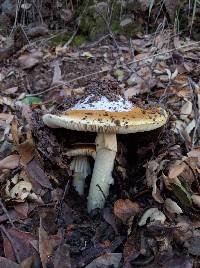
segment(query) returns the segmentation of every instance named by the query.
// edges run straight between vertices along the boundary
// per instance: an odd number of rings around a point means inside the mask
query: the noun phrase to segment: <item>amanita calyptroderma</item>
[[[97,133],[96,140],[96,156],[90,187],[88,199],[88,209],[89,213],[93,209],[98,208],[102,208],[109,193],[110,184],[113,184],[112,171],[114,166],[114,162],[117,150],[117,143],[116,134],[124,134],[148,131],[158,128],[165,124],[168,116],[165,110],[160,107],[147,108],[147,109],[134,106],[129,100],[125,100],[120,96],[116,101],[109,101],[104,95],[99,101],[92,101],[93,95],[91,95],[82,102],[77,103],[74,107],[59,115],[45,114],[43,118],[44,123],[50,127],[55,128],[61,127],[73,130],[95,132]]]
[[[88,144],[82,145],[78,145],[78,144],[73,148],[68,150],[66,154],[68,156],[73,158],[70,164],[70,168],[73,172],[73,185],[76,190],[79,194],[79,195],[83,195],[84,193],[85,180],[87,176],[91,175],[91,169],[90,164],[89,157],[93,157],[95,160],[96,154],[96,148],[92,145],[86,145]]]

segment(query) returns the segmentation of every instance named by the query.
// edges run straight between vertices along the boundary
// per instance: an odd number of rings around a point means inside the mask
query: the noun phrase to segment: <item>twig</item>
[[[65,184],[65,188],[61,199],[57,207],[57,213],[56,222],[57,222],[60,216],[62,210],[64,199],[69,188],[69,181],[68,179],[66,186]]]
[[[99,188],[99,190],[102,194],[105,200],[106,200],[106,197],[103,191],[99,185],[100,184],[95,185]]]
[[[68,180],[64,190],[64,192],[60,203],[62,203],[59,205],[62,205],[63,202],[69,187],[69,180]]]
[[[194,45],[196,45],[200,43],[200,41],[195,41],[197,42],[191,42],[193,43],[183,45],[179,47],[168,50],[167,51],[158,53],[151,56],[149,56],[145,58],[132,61],[131,61],[126,64],[131,64],[143,61],[150,59],[157,58],[155,57],[163,55],[169,53],[170,53],[177,50],[188,47]],[[192,47],[191,50],[193,49]]]
[[[12,239],[12,238],[3,225],[0,225],[0,228],[2,232],[3,232],[10,242],[16,258],[17,262],[20,263],[21,261],[19,256],[15,245],[13,240]]]
[[[12,28],[9,36],[11,36],[17,25],[17,22],[19,10],[22,2],[22,0],[18,0],[20,1],[17,1],[16,6],[15,15],[15,19],[14,24]]]
[[[79,24],[78,26],[72,35],[69,39],[63,46],[63,48],[66,48],[71,44],[75,37],[79,29]]]
[[[12,227],[15,228],[15,225],[14,225],[12,220],[6,208],[3,203],[1,197],[0,200],[0,206],[2,207],[3,211],[6,215]]]
[[[192,140],[192,149],[194,147],[195,143],[196,134],[198,134],[198,129],[200,125],[200,115],[196,121],[196,124],[194,130]]]
[[[68,85],[69,83],[85,78],[98,74],[109,71],[110,70],[112,69],[106,69],[108,70],[103,70],[92,73],[82,76],[75,78],[65,82],[62,82],[58,84],[43,91],[38,93],[32,94],[27,94],[26,96],[28,97],[37,96],[45,94],[45,93],[57,88],[60,86]]]

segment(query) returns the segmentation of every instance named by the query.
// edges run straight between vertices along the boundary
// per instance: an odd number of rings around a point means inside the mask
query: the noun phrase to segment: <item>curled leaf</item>
[[[124,199],[120,199],[116,201],[114,205],[114,214],[125,223],[126,223],[129,218],[136,215],[139,211],[139,206],[136,202],[132,202],[132,201],[128,199],[122,200]]]
[[[176,181],[176,183],[171,183],[170,185],[172,189],[173,192],[182,204],[186,206],[191,206],[192,204],[192,199],[190,194],[181,183],[180,181]]]
[[[169,198],[168,197],[165,201],[165,206],[166,208],[169,212],[175,214],[173,213],[180,215],[178,214],[182,214],[183,213],[182,209],[178,206],[176,202]]]
[[[147,222],[147,221],[149,218],[151,222],[156,221],[161,221],[159,222],[164,223],[166,219],[165,215],[160,211],[159,212],[158,208],[151,208],[145,211],[145,212],[142,216],[138,224],[140,226],[144,226]]]

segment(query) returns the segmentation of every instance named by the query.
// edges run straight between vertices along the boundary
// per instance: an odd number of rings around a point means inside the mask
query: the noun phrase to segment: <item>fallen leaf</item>
[[[185,188],[179,180],[176,180],[176,182],[170,184],[171,187],[173,192],[179,200],[183,205],[188,206],[190,207],[192,204],[192,200],[191,195]]]
[[[164,203],[164,201],[161,195],[160,196],[160,191],[157,186],[157,182],[158,178],[157,179],[157,174],[160,169],[158,162],[155,160],[151,160],[153,161],[149,161],[145,166],[146,166],[146,173],[147,185],[150,187],[152,187],[152,197],[159,203]]]
[[[30,182],[20,181],[9,191],[9,197],[11,197],[11,198],[16,200],[17,201],[23,201],[27,198],[30,193],[31,189],[32,191],[32,186]]]
[[[187,256],[185,256],[179,255],[169,250],[170,251],[161,254],[157,254],[152,264],[146,265],[145,264],[145,268],[161,268],[159,267],[166,268],[183,268],[181,267],[188,268],[192,268],[193,266],[193,259]]]
[[[191,197],[194,204],[200,208],[200,195],[193,194]]]
[[[178,214],[178,215],[183,213],[182,209],[178,206],[176,202],[169,198],[166,198],[165,202],[165,206],[167,210],[171,213],[173,213]]]
[[[124,93],[125,98],[128,99],[134,96],[138,96],[136,95],[140,94],[140,88],[137,86],[133,87],[135,86],[131,87],[129,87]]]
[[[27,173],[30,178],[31,181],[34,185],[34,181],[35,182],[40,185],[46,188],[51,189],[52,189],[51,183],[50,183],[48,178],[41,167],[40,166],[37,160],[34,158],[29,162],[25,168],[26,173]]]
[[[32,268],[34,266],[35,256],[31,256],[27,258],[20,263],[20,267],[23,268]]]
[[[88,51],[86,52],[84,52],[80,55],[87,58],[88,59],[94,58],[94,56]]]
[[[119,69],[117,69],[114,73],[114,75],[117,79],[118,81],[122,81],[125,75],[123,70]]]
[[[18,167],[19,165],[20,156],[18,155],[10,155],[0,161],[0,169],[14,169]]]
[[[187,100],[183,105],[181,108],[180,112],[181,116],[180,114],[180,119],[185,120],[183,121],[187,120],[188,116],[191,115],[192,111],[192,102],[191,102]]]
[[[21,215],[25,218],[26,218],[28,217],[29,207],[28,203],[26,202],[22,203],[19,203],[14,205],[14,208],[17,213]]]
[[[4,235],[3,243],[5,256],[10,259],[13,260],[15,260],[15,254],[13,250],[13,246],[15,249],[19,257],[20,261],[22,261],[27,258],[31,256],[36,256],[37,254],[36,250],[33,248],[32,243],[35,243],[36,241],[34,236],[30,233],[22,231],[17,229],[12,228],[6,230],[9,235],[12,239],[12,241],[11,241]]]
[[[32,53],[28,53],[19,57],[18,61],[21,68],[24,69],[30,69],[34,67],[40,63],[41,63],[43,55],[40,51],[33,51]]]
[[[18,87],[13,87],[5,89],[4,94],[8,94],[7,95],[16,93],[18,91]]]
[[[128,199],[122,200],[124,199],[118,199],[114,204],[114,213],[117,217],[123,221],[123,223],[126,223],[129,218],[136,215],[139,211],[139,207],[138,203],[132,201]]]
[[[165,215],[160,211],[159,212],[158,208],[151,208],[147,210],[146,210],[140,219],[138,225],[141,226],[142,226],[146,225],[148,219],[150,219],[151,222],[156,221],[161,221],[159,222],[164,223],[166,219]]]
[[[168,175],[170,179],[172,179],[176,178],[185,170],[186,166],[186,164],[182,162],[183,163],[176,163],[172,166],[170,168],[169,173]]]
[[[53,252],[53,250],[60,242],[60,238],[57,236],[49,236],[48,234],[43,227],[40,219],[39,236],[39,252],[43,268],[47,268],[50,261],[51,256]]]
[[[116,217],[115,216],[110,208],[104,208],[103,211],[103,217],[105,221],[111,225],[117,236],[118,232],[116,220]]]
[[[122,258],[122,254],[120,253],[107,253],[99,257],[92,261],[89,265],[85,266],[85,268],[100,268],[98,267],[108,268],[112,267],[115,268],[119,268],[120,262]]]
[[[40,26],[36,26],[28,29],[27,32],[27,36],[30,38],[36,38],[36,37],[48,35],[49,31],[47,27],[43,25],[38,25]]]
[[[54,268],[70,268],[72,267],[70,257],[70,250],[69,246],[63,243],[57,248],[57,249],[55,253],[54,262]]]
[[[199,147],[197,148],[192,149],[190,152],[189,151],[187,155],[190,157],[195,157],[200,158],[200,148]]]
[[[200,256],[200,236],[195,236],[193,237],[192,237],[186,241],[185,240],[184,247],[186,247],[187,248],[189,253],[195,256]]]
[[[15,262],[12,261],[6,258],[2,257],[0,257],[0,267],[3,268],[21,268],[21,266]]]
[[[35,104],[40,104],[42,102],[41,98],[32,96],[29,96],[25,97],[23,100],[22,98],[22,103],[26,104],[31,106]]]
[[[61,83],[62,79],[62,75],[59,62],[57,61],[56,60],[53,64],[54,71],[53,76],[52,83],[51,85],[53,86]]]

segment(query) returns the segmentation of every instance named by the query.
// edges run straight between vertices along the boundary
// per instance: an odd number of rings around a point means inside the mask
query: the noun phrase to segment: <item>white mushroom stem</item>
[[[78,195],[83,195],[84,193],[85,179],[89,174],[90,176],[91,172],[89,160],[87,156],[75,156],[70,164],[70,169],[74,171],[73,178],[73,185],[78,193],[80,194]]]
[[[113,184],[112,172],[114,166],[114,162],[117,150],[117,145],[116,134],[97,133],[96,142],[96,157],[92,176],[88,198],[88,213],[93,209],[98,208],[103,208],[107,197],[109,193],[110,184]]]

